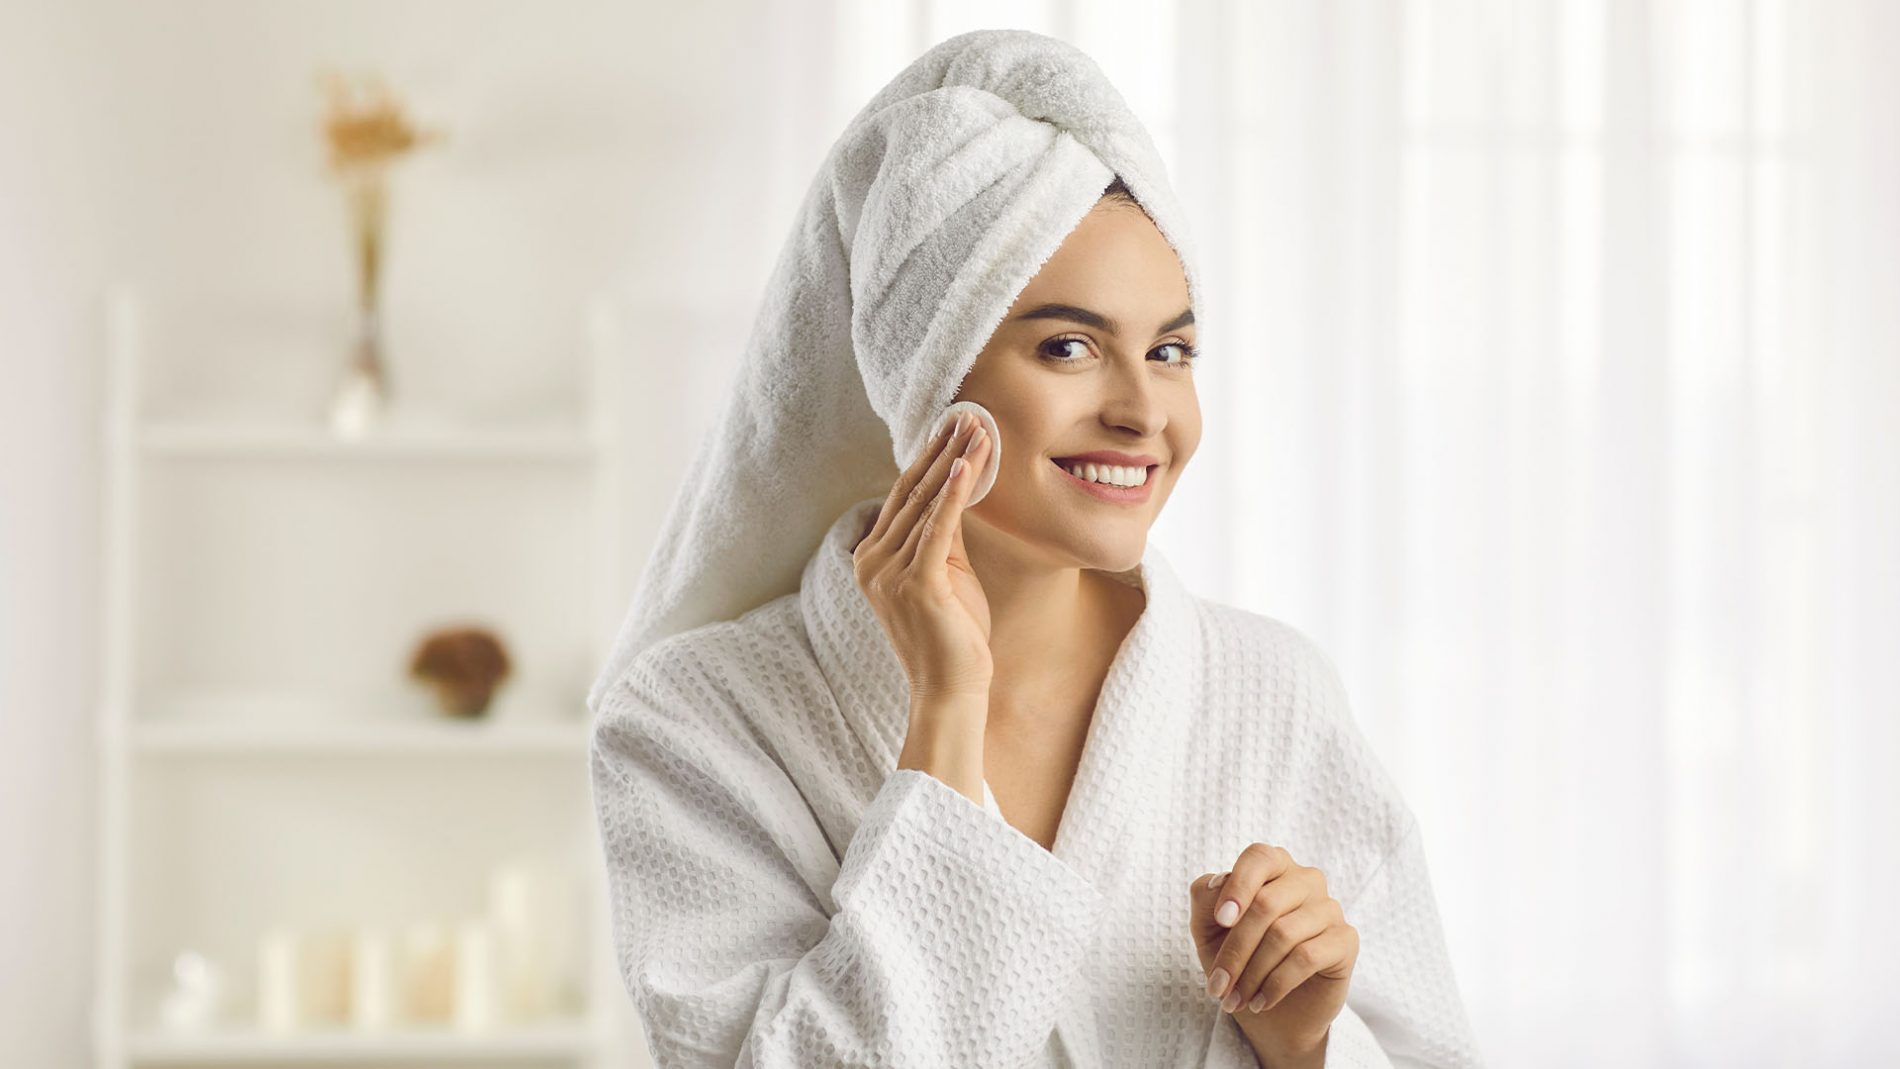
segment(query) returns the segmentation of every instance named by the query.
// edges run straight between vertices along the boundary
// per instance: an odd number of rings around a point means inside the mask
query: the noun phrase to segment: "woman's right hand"
[[[964,549],[961,528],[963,509],[991,447],[982,423],[965,412],[958,422],[940,433],[895,483],[871,529],[853,550],[856,581],[872,606],[909,679],[912,698],[987,697],[994,668],[989,645],[990,623],[989,605]]]

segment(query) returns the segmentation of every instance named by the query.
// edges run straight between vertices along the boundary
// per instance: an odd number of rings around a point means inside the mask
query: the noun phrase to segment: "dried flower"
[[[377,169],[420,146],[443,139],[441,131],[417,129],[404,115],[400,105],[381,78],[373,76],[365,78],[359,92],[337,71],[323,71],[318,78],[329,103],[321,125],[327,147],[330,171],[342,176],[364,169]]]

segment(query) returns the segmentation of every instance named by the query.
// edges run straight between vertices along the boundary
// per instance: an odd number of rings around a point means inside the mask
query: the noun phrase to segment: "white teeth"
[[[1143,485],[1147,479],[1148,469],[1144,467],[1128,467],[1090,463],[1070,464],[1059,465],[1076,477],[1090,481],[1124,487],[1133,487]]]

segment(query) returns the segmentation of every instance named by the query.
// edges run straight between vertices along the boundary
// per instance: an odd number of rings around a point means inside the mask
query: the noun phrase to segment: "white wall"
[[[109,281],[127,279],[147,290],[176,362],[152,385],[179,408],[226,376],[319,404],[351,285],[340,204],[320,173],[315,68],[329,61],[384,71],[423,121],[447,126],[452,140],[406,167],[397,181],[386,295],[398,385],[412,399],[484,413],[563,410],[583,400],[544,368],[568,365],[582,339],[582,306],[591,293],[612,287],[628,313],[636,363],[624,401],[634,417],[633,457],[671,456],[706,418],[744,338],[763,280],[808,177],[842,117],[795,110],[761,84],[823,76],[824,41],[806,40],[808,24],[765,3],[447,2],[252,3],[241,0],[0,0],[0,695],[0,1027],[12,1065],[79,1065],[87,1062],[94,878],[93,733],[99,594],[100,292]],[[666,466],[630,467],[628,575],[636,571],[675,477]]]
[[[93,419],[99,379],[86,300],[105,264],[102,158],[105,96],[91,49],[93,13],[76,5],[0,3],[0,858],[0,1032],[18,1065],[82,1064],[91,956],[93,762],[88,701],[94,663],[97,448]]]

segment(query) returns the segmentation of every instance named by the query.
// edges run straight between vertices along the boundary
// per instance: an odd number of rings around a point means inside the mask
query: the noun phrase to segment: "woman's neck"
[[[994,531],[972,534],[978,525],[966,523],[964,540],[990,608],[993,667],[991,721],[1022,715],[1045,719],[1075,704],[1077,694],[1095,695],[1122,641],[1145,607],[1143,592],[1097,571],[1027,560],[996,544],[1009,536]],[[1091,699],[1081,711],[1093,708]]]

